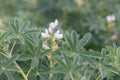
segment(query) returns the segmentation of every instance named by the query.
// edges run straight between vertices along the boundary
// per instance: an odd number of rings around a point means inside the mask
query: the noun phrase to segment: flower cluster
[[[53,30],[55,29],[58,24],[58,20],[56,18],[55,22],[51,22],[49,25],[49,28],[44,30],[46,31],[43,33],[41,33],[41,37],[44,38],[48,38],[52,36],[51,34],[53,34]],[[54,34],[54,38],[59,39],[61,39],[63,36],[63,34],[60,34],[60,30],[56,31]]]
[[[58,40],[63,38],[63,34],[60,34],[60,30],[57,30],[54,34],[54,30],[58,24],[58,20],[57,19],[53,22],[52,22],[49,24],[49,28],[44,30],[46,31],[42,33],[41,32],[41,37],[44,38],[48,38],[52,39],[53,43],[52,47],[53,45],[53,48],[51,49],[57,50],[58,49],[58,45],[56,44],[55,40]],[[47,42],[45,41],[43,44],[43,48],[46,49],[50,49]]]
[[[107,22],[109,23],[110,22],[114,22],[116,19],[115,15],[108,15],[106,18]]]

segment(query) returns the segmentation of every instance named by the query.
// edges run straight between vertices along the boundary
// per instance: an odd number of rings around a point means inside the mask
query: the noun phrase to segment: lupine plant
[[[84,48],[92,37],[92,34],[88,32],[84,36],[80,36],[77,32],[73,30],[69,31],[65,31],[61,29],[58,25],[59,25],[59,23],[57,19],[53,22],[52,22],[48,25],[49,27],[44,29],[42,28],[34,27],[30,27],[30,21],[22,21],[17,18],[13,19],[15,20],[9,22],[10,26],[3,30],[0,30],[0,80],[119,80],[120,78],[118,78],[120,75],[119,76],[120,62],[120,47],[118,47],[114,44],[113,43],[113,47],[107,46],[100,51],[96,51],[89,49]],[[117,79],[114,78],[117,76]]]

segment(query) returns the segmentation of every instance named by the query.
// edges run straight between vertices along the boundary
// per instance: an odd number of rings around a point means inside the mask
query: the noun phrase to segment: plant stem
[[[25,80],[28,80],[27,76],[21,68],[16,61],[14,61],[14,65],[18,68],[21,74]],[[12,53],[14,48],[16,44],[16,40],[13,44],[9,54],[9,58],[13,57],[12,56]]]
[[[26,76],[28,76],[31,70],[31,67],[28,71]]]
[[[70,76],[71,80],[74,80],[73,74],[70,72]]]
[[[11,58],[12,56],[12,52],[16,44],[16,41],[15,41],[12,46],[11,50],[10,51],[9,57]]]
[[[24,80],[28,80],[27,76],[26,75],[19,65],[18,65],[16,61],[14,61],[15,66],[19,69],[20,72],[24,79]]]
[[[8,58],[9,57],[5,54],[1,52],[0,51],[1,54]]]
[[[50,60],[50,68],[54,67],[53,66],[52,57]],[[51,80],[53,75],[54,74],[50,73],[49,78],[49,80]]]

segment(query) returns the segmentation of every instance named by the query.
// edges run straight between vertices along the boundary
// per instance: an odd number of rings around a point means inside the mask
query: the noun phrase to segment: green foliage
[[[0,79],[3,80],[31,80],[82,80],[101,80],[99,79],[105,80],[103,79],[109,80],[113,80],[117,75],[118,79],[114,79],[119,80],[120,72],[120,62],[120,56],[119,58],[120,47],[118,47],[114,44],[113,43],[113,47],[109,46],[107,46],[100,51],[102,52],[92,50],[88,50],[84,47],[89,43],[89,40],[93,38],[91,33],[87,33],[83,36],[80,36],[76,31],[72,30],[71,33],[68,31],[65,32],[63,36],[62,40],[56,39],[54,39],[53,34],[52,32],[52,37],[49,37],[45,39],[40,35],[42,30],[40,29],[42,28],[35,28],[30,27],[30,22],[28,21],[22,21],[16,17],[13,22],[10,22],[10,27],[11,25],[12,30],[8,28],[8,29],[1,31],[0,36]],[[47,41],[51,43],[47,45],[43,43]],[[49,47],[51,48],[47,48],[43,47],[43,44]],[[55,45],[54,43],[55,40]]]

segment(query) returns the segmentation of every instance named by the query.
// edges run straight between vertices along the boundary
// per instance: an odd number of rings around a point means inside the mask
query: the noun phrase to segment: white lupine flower
[[[45,33],[41,33],[41,37],[43,38],[47,38],[50,37],[49,33],[47,29],[45,29]]]
[[[63,34],[58,33],[61,31],[58,30],[54,35],[54,36],[56,39],[60,39],[63,38]]]
[[[58,24],[58,20],[56,19],[55,21],[50,23],[49,25],[49,29],[48,29],[51,34],[53,32],[53,28],[54,30],[55,28]]]
[[[114,22],[116,19],[115,15],[108,15],[106,18],[107,22]]]

